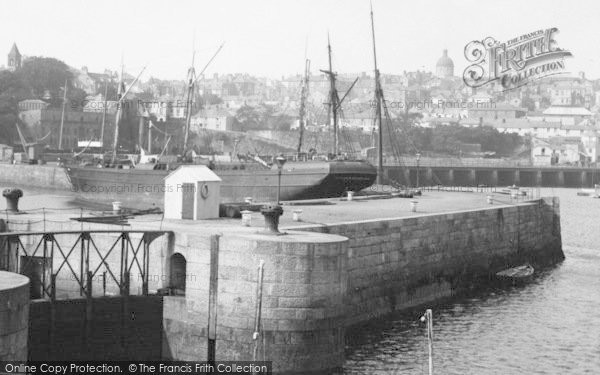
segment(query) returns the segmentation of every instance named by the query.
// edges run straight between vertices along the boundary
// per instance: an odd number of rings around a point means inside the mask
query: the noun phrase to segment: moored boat
[[[106,203],[117,201],[123,202],[124,206],[130,208],[144,209],[163,206],[165,188],[164,179],[174,168],[158,164],[153,169],[135,168],[98,168],[91,166],[68,166],[66,170],[74,191],[83,199]],[[287,162],[282,170],[281,183],[281,201],[290,200],[340,197],[347,191],[359,191],[371,185],[376,177],[376,170],[370,163],[358,160],[335,160],[325,161]],[[254,201],[261,202],[276,200],[278,181],[278,171],[276,167],[268,168],[252,163],[239,163],[228,166],[218,165],[213,171],[222,179],[221,190],[221,203],[243,202],[246,197],[252,197]]]
[[[528,263],[520,266],[510,268],[496,273],[495,275],[498,280],[506,282],[515,283],[523,282],[529,280],[533,275],[535,271],[533,267]]]

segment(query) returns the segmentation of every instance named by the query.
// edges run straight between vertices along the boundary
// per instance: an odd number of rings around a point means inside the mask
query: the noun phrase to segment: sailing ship
[[[164,178],[181,164],[193,162],[185,157],[189,154],[188,143],[192,108],[197,77],[192,63],[188,75],[185,128],[182,154],[184,160],[173,163],[159,161],[151,164],[140,164],[133,166],[128,163],[119,163],[116,152],[118,145],[119,123],[121,115],[120,106],[117,106],[115,133],[111,162],[108,167],[101,165],[67,165],[66,171],[75,192],[83,199],[106,203],[120,201],[127,208],[145,209],[152,207],[162,207],[165,190]],[[349,191],[357,192],[372,185],[377,175],[376,169],[368,161],[344,159],[339,155],[337,132],[337,111],[341,103],[335,87],[335,77],[331,65],[331,48],[328,44],[329,59],[330,63],[328,73],[331,84],[329,105],[334,134],[333,151],[328,160],[292,160],[286,163],[281,173],[281,201],[338,197]],[[241,161],[211,163],[210,167],[222,180],[220,192],[222,203],[242,202],[250,197],[257,202],[274,201],[278,191],[278,168],[264,163]],[[300,122],[304,124],[304,105],[301,105]],[[305,71],[304,85],[308,85],[308,67]],[[125,98],[127,91],[118,97],[119,104]],[[198,76],[202,74],[216,55],[216,53]],[[120,93],[125,90],[121,82]],[[301,95],[304,101],[307,95]],[[298,148],[300,154],[301,143]]]

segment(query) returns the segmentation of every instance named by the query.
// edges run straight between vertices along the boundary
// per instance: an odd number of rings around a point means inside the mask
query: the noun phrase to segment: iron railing
[[[142,295],[148,295],[149,253],[151,243],[156,239],[165,235],[173,236],[171,231],[92,230],[87,231],[23,232],[8,232],[0,233],[0,269],[24,274],[32,279],[31,282],[41,287],[38,298],[56,299],[56,282],[58,274],[67,273],[67,277],[76,282],[81,296],[92,297],[92,281],[99,276],[99,272],[103,267],[103,288],[106,292],[106,282],[112,280],[116,285],[121,295],[129,295],[130,275],[134,267],[139,273],[142,283]],[[100,249],[97,242],[94,238],[98,236],[110,236],[117,235],[108,250]],[[106,260],[113,253],[119,253],[118,264]],[[74,236],[75,240],[70,246],[64,243]],[[99,261],[91,261],[91,254],[96,254]],[[35,260],[41,260],[41,270],[39,262],[34,273]],[[27,244],[22,241],[28,237]],[[131,235],[139,235],[136,239]]]

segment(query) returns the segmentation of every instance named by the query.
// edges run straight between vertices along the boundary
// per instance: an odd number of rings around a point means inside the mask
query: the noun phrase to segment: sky
[[[369,72],[373,70],[372,44],[368,0],[210,0],[130,0],[85,1],[79,0],[23,0],[10,2],[5,0],[1,3],[0,26],[0,51],[7,53],[15,41],[23,55],[55,57],[78,69],[86,65],[91,72],[101,72],[105,69],[119,70],[123,58],[125,70],[135,75],[146,65],[142,78],[184,79],[194,51],[197,72],[202,68],[223,42],[225,46],[206,71],[207,75],[233,73],[243,73],[274,78],[303,72],[305,55],[310,59],[313,74],[327,67],[327,34],[331,37],[334,71],[346,73]],[[490,36],[505,41],[536,30],[557,27],[560,31],[556,38],[559,47],[572,51],[573,57],[566,61],[566,70],[575,73],[583,70],[589,78],[600,79],[600,43],[595,42],[600,32],[600,2],[592,0],[551,1],[413,0],[372,0],[373,5],[379,70],[383,73],[400,74],[404,71],[424,70],[434,71],[436,62],[446,48],[455,64],[455,75],[461,76],[468,63],[463,54],[466,43]],[[6,65],[5,56],[0,65]]]

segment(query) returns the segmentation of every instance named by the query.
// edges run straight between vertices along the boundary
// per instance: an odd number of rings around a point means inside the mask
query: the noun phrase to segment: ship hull
[[[69,166],[67,171],[73,190],[84,200],[102,203],[121,201],[125,207],[143,209],[163,206],[165,186],[164,179],[170,172],[162,170],[122,169]],[[346,191],[359,191],[371,185],[376,177],[376,170],[371,164],[361,161],[332,161],[328,162],[290,162],[284,166],[281,175],[281,200],[315,199],[341,196]],[[249,196],[256,202],[266,202],[276,200],[279,175],[277,169],[245,170],[213,170],[222,179],[221,190],[221,203],[242,202]]]

